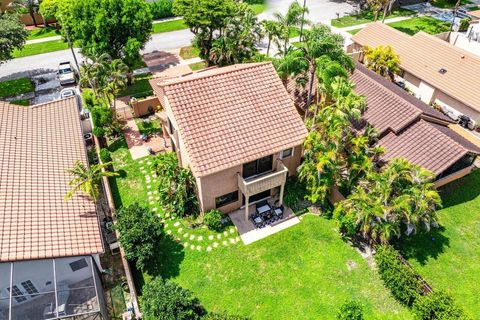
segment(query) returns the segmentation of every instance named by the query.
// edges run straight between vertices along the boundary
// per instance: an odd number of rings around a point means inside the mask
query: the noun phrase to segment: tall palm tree
[[[308,23],[308,21],[304,20],[304,13],[308,13],[308,8],[304,8],[296,1],[291,3],[285,15],[278,12],[274,13],[274,17],[278,23],[279,29],[279,35],[281,35],[277,38],[283,42],[283,50],[281,45],[278,40],[277,46],[281,54],[285,56],[287,52],[289,46],[290,32],[296,27],[300,26],[303,20],[303,23]]]
[[[125,88],[127,84],[127,74],[129,70],[128,66],[119,59],[114,59],[108,67],[108,85],[106,89],[108,95],[111,99],[113,101],[112,105],[112,109],[116,111],[116,101],[115,97],[118,95],[119,91]]]
[[[263,20],[261,23],[265,33],[266,34],[268,39],[267,51],[266,53],[268,57],[270,50],[272,41],[276,41],[276,43],[281,35],[281,27],[277,21],[269,20]]]
[[[278,74],[285,86],[290,78],[297,78],[297,82],[301,82],[303,78],[298,76],[305,73],[308,69],[309,65],[308,60],[306,59],[301,51],[291,47],[287,51],[285,55],[281,58],[273,60],[273,63]]]
[[[99,193],[99,188],[101,181],[102,177],[109,177],[118,176],[118,173],[110,172],[106,170],[101,170],[111,165],[111,162],[107,163],[101,163],[89,166],[80,161],[77,161],[72,169],[67,171],[72,174],[73,178],[69,181],[68,185],[72,187],[65,196],[65,201],[67,201],[73,197],[77,192],[81,192],[84,194],[96,203],[98,199]]]

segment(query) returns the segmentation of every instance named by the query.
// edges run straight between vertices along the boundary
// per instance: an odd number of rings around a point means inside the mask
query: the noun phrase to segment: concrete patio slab
[[[272,225],[269,225],[261,229],[257,229],[250,220],[244,221],[244,209],[240,209],[233,212],[229,214],[230,217],[237,229],[241,239],[245,245],[247,245],[267,237],[271,235],[286,229],[299,223],[300,219],[296,216],[290,208],[285,207],[284,218],[281,220],[276,222]],[[255,212],[255,206],[253,205],[249,207],[249,212]]]

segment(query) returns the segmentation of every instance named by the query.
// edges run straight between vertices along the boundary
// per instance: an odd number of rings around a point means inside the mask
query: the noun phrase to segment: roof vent
[[[444,74],[448,71],[446,70],[448,69],[442,68],[441,69],[440,68],[438,72],[443,75]]]

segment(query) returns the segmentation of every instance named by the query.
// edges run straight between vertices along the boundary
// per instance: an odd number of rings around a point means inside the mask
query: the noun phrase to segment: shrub
[[[297,177],[289,177],[286,182],[285,187],[283,200],[285,204],[293,210],[296,211],[301,209],[300,201],[304,200],[306,193],[306,188],[305,183],[300,181]]]
[[[141,207],[137,202],[127,207],[121,208],[117,213],[117,221],[114,228],[120,232],[119,240],[122,247],[128,260],[136,262],[136,267],[140,270],[144,270],[147,264],[155,255],[157,251],[156,249],[163,236],[163,226],[155,215],[146,207]]]
[[[443,291],[439,291],[437,292],[433,292],[416,300],[413,309],[416,319],[422,320],[426,320],[437,319],[441,320],[470,319],[464,312],[461,308],[457,306],[453,298],[447,293]]]
[[[103,148],[102,150],[101,148],[99,155],[100,153],[100,159],[102,163],[105,163],[112,162],[112,158],[110,153],[107,149]]]
[[[90,89],[85,89],[82,93],[82,99],[84,104],[87,109],[91,109],[93,107],[98,104],[98,103],[95,97],[94,92]]]
[[[160,19],[174,16],[173,11],[173,5],[172,0],[157,0],[157,1],[150,3],[150,9],[154,20],[155,19]]]
[[[219,210],[215,209],[213,209],[205,213],[204,220],[205,225],[211,230],[220,231],[221,231],[223,227],[222,222],[222,214]]]
[[[460,22],[458,31],[460,32],[464,32],[468,30],[470,23],[470,19],[468,18],[464,18],[460,20]]]
[[[362,320],[364,319],[363,314],[363,306],[361,303],[351,300],[352,301],[347,301],[342,305],[337,313],[336,318],[336,319],[341,320]]]
[[[159,189],[160,204],[165,211],[170,211],[182,217],[191,215],[195,216],[199,213],[198,200],[196,194],[196,181],[189,169],[179,166],[175,152],[170,152],[168,153],[160,154],[155,159],[153,167],[159,177]]]
[[[387,288],[389,288],[393,296],[400,302],[411,307],[418,297],[423,294],[422,286],[419,280],[418,280],[414,271],[400,260],[400,256],[398,252],[390,246],[383,245],[378,247],[375,255],[375,259],[379,272],[381,278]]]
[[[243,316],[235,315],[230,315],[226,313],[210,313],[201,319],[204,320],[249,320],[249,318]]]
[[[159,319],[166,320],[193,320],[200,319],[204,312],[197,298],[194,297],[192,293],[173,282],[165,281],[158,277],[143,286],[142,307],[143,319],[148,320],[155,320]]]
[[[342,211],[336,208],[340,208],[337,205],[333,213],[334,217],[337,221],[340,233],[346,237],[351,238],[355,237],[358,233],[358,229],[355,217],[354,217],[350,215],[344,215]]]

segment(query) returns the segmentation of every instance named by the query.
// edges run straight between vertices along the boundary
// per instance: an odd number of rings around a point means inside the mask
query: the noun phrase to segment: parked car
[[[76,95],[76,91],[75,88],[65,88],[60,91],[60,98],[64,99],[65,98],[69,97],[74,96]]]
[[[74,69],[71,64],[70,62],[61,62],[59,65],[57,73],[59,81],[61,85],[71,84],[75,84],[76,82],[76,75]]]

